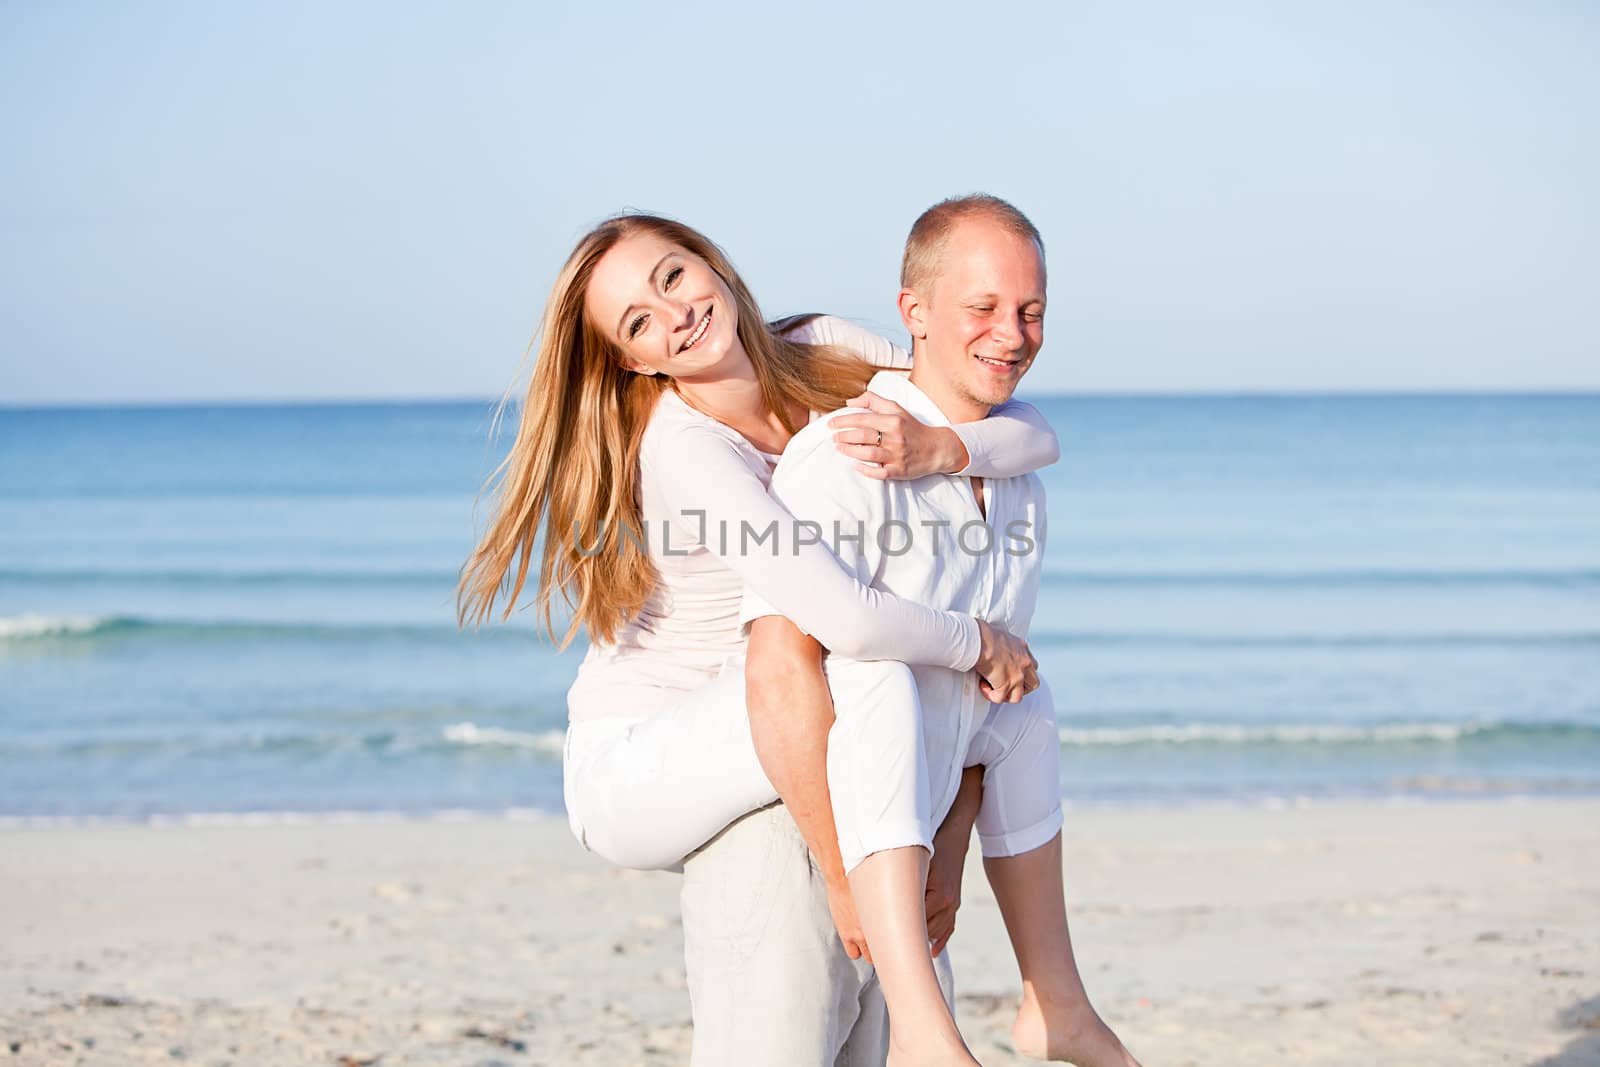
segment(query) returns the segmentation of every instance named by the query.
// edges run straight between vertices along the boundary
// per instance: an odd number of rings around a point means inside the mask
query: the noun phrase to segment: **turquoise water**
[[[1038,399],[1063,438],[1065,460],[1047,472],[1052,534],[1033,642],[1059,702],[1067,797],[1084,804],[1304,797],[1600,791],[1600,397],[1470,397]],[[115,816],[254,811],[425,811],[558,806],[564,695],[583,649],[557,654],[535,637],[531,617],[470,634],[453,627],[454,574],[472,541],[475,491],[501,454],[488,438],[489,404],[443,404],[0,410],[0,816]]]

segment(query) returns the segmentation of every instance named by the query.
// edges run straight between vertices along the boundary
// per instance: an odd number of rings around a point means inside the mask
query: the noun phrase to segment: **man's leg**
[[[835,933],[822,878],[813,866],[803,838],[781,804],[744,815],[684,862],[682,904],[686,962],[694,1025],[692,1067],[745,1067],[756,1062],[781,1067],[818,1067],[838,1062],[857,1067],[882,1067],[887,1053],[887,1027],[861,1026],[861,993],[872,974],[867,964],[849,959]],[[839,1059],[847,1047],[850,1059]]]
[[[695,1026],[694,1066],[749,1063],[760,1049],[763,1063],[825,1065],[834,1049],[833,1067],[884,1067],[889,1041],[888,1014],[873,971],[864,961],[849,960],[834,934],[824,884],[796,827],[780,804],[747,815],[685,862],[684,925]],[[761,908],[742,915],[726,910],[727,890],[749,877],[753,896],[761,895],[769,880],[750,876],[753,870],[783,871],[784,884],[769,898],[767,936],[753,950],[737,945]],[[751,1011],[748,1004],[768,1004],[766,996],[746,1002],[754,983],[778,988],[801,981],[811,995],[782,1004],[776,1025],[769,1010]],[[951,979],[948,959],[941,956],[938,974],[950,1000]]]

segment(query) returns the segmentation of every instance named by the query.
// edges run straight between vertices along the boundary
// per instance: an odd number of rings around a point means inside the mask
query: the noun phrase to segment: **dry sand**
[[[614,1065],[685,1063],[690,1038],[674,875],[615,871],[577,849],[558,817],[249,825],[7,827],[0,837],[0,1064],[575,1064]],[[1503,800],[1421,805],[1358,803],[1292,807],[1068,812],[1068,890],[1080,960],[1095,1001],[1147,1065],[1600,1065],[1600,800]],[[974,855],[954,948],[963,1029],[984,1064],[1024,1063],[1005,1044],[1017,984],[1008,943]]]

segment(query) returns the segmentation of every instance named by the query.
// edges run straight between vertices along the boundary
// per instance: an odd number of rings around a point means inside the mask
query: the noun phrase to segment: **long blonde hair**
[[[737,335],[752,364],[766,405],[792,434],[800,429],[791,416],[792,407],[829,412],[864,390],[875,368],[850,353],[790,341],[780,333],[805,320],[802,316],[767,326],[753,297],[721,249],[693,228],[659,216],[629,213],[602,222],[580,240],[555,281],[532,349],[537,353],[515,442],[485,487],[495,493],[493,518],[462,569],[457,591],[458,622],[479,624],[491,617],[503,596],[500,618],[509,618],[525,585],[537,536],[544,531],[536,604],[545,630],[556,640],[553,607],[557,590],[573,613],[559,644],[564,649],[584,627],[592,640],[609,643],[645,603],[658,577],[648,557],[639,499],[639,453],[644,431],[663,391],[674,386],[669,378],[624,370],[621,349],[587,318],[584,300],[598,262],[621,241],[635,234],[649,234],[677,245],[705,261],[731,289],[738,314]]]

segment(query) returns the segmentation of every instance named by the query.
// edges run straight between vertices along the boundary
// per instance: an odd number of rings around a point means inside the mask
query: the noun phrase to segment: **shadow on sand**
[[[1559,1053],[1536,1061],[1528,1067],[1600,1067],[1600,997],[1592,997],[1573,1004],[1560,1013],[1557,1022],[1562,1029],[1579,1032]]]

